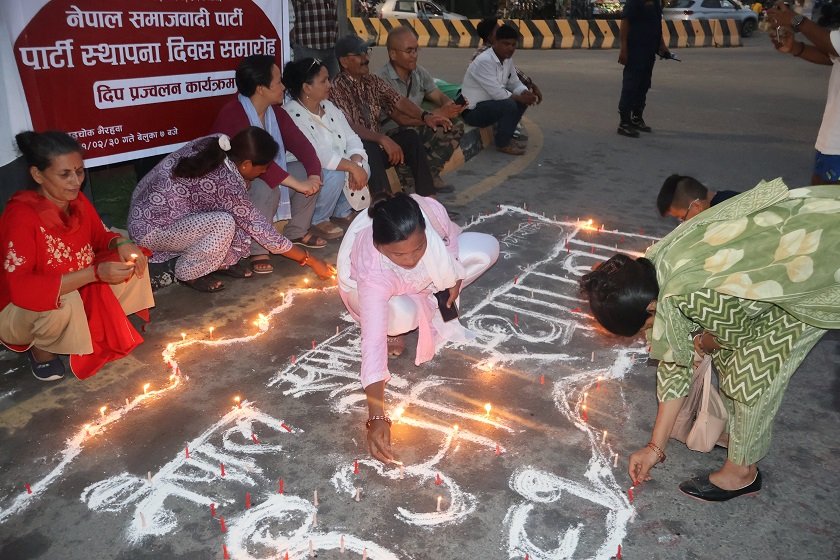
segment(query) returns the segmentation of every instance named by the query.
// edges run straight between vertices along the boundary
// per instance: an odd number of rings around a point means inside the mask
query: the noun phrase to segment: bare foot
[[[721,469],[710,473],[709,480],[716,486],[725,490],[737,490],[749,485],[755,480],[757,473],[757,468],[755,464],[746,466],[738,465],[727,460]]]
[[[56,354],[45,351],[36,347],[32,346],[31,349],[32,355],[35,360],[40,363],[45,363],[50,361],[56,358]]]
[[[388,356],[400,356],[405,349],[405,335],[400,335],[396,336],[388,336],[387,338]]]

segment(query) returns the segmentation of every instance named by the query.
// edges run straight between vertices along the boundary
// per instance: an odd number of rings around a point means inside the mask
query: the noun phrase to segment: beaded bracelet
[[[374,415],[369,418],[366,422],[365,427],[369,430],[373,421],[380,420],[385,421],[390,427],[392,424],[392,420],[388,416],[384,415]]]
[[[647,447],[653,450],[657,453],[659,459],[658,463],[664,463],[666,459],[666,456],[662,449],[658,447],[653,441],[647,443]]]

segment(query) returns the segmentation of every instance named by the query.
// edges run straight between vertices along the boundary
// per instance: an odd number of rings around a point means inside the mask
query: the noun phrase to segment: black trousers
[[[651,85],[651,78],[655,60],[655,52],[639,52],[631,50],[628,54],[628,59],[623,71],[623,77],[621,95],[619,103],[619,113],[623,116],[628,116],[630,112],[642,112],[646,104],[646,95]]]
[[[416,131],[408,127],[391,134],[390,138],[398,144],[403,151],[405,163],[410,169],[415,182],[416,193],[422,196],[427,196],[435,194],[435,190],[432,176],[422,141]],[[372,195],[389,190],[390,187],[385,170],[390,166],[386,152],[376,142],[364,140],[363,144],[368,156],[371,173],[368,185]]]

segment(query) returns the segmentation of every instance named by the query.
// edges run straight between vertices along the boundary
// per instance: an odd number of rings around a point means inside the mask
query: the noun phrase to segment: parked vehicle
[[[734,0],[670,0],[663,10],[664,19],[669,20],[736,19],[740,26],[742,36],[749,37],[756,30],[758,23],[758,15],[752,10],[742,6]]]
[[[379,17],[412,18],[419,18],[428,19],[433,18],[457,20],[467,20],[466,16],[461,15],[453,12],[449,12],[431,0],[386,0],[377,7]]]

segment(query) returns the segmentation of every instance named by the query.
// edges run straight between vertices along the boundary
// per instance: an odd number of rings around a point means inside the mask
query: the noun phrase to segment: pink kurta
[[[346,248],[343,242],[338,261],[340,286],[339,292],[352,317],[361,324],[362,338],[361,382],[364,387],[376,382],[391,379],[388,367],[387,336],[389,301],[394,296],[405,295],[411,298],[417,306],[419,318],[419,334],[415,362],[418,365],[429,360],[435,355],[436,335],[432,324],[437,308],[432,293],[452,287],[459,279],[464,279],[464,270],[458,259],[458,239],[461,229],[449,219],[445,208],[434,199],[424,198],[423,202],[424,216],[427,210],[431,215],[426,217],[427,250],[421,262],[412,270],[406,270],[396,265],[378,251],[373,244],[371,222],[367,215],[360,215],[351,226],[345,241],[351,243],[348,262],[341,257]],[[348,302],[349,293],[348,284],[355,284],[358,295],[358,310],[354,310]],[[438,228],[447,230],[445,242],[437,232]],[[434,277],[439,283],[447,285],[435,285]]]

